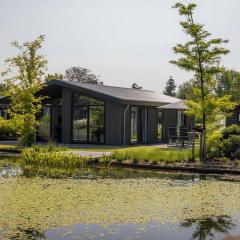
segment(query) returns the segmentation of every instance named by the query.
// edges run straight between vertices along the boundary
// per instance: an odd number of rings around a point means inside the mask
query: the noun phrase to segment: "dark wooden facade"
[[[111,100],[103,100],[104,103],[104,143],[108,145],[131,145],[131,107],[134,106],[139,106],[135,104],[123,104],[115,102]],[[73,142],[72,139],[72,129],[73,121],[72,117],[73,99],[73,93],[76,92],[72,89],[61,87],[61,89],[57,88],[56,90],[50,88],[43,94],[48,95],[48,99],[46,100],[45,105],[50,105],[55,102],[53,98],[60,98],[61,100],[62,121],[61,132],[61,142],[65,144],[69,144]],[[151,144],[158,143],[157,128],[157,113],[159,110],[155,107],[138,105],[140,106],[138,107],[144,108],[147,114],[146,127],[146,136],[144,141],[138,143]],[[87,97],[94,97],[94,94],[90,94],[85,92],[77,91],[78,93],[82,94]],[[56,120],[52,119],[51,122],[56,122]],[[52,112],[52,118],[54,117],[53,110]],[[98,100],[102,100],[98,95]],[[57,91],[58,93],[55,97],[55,93]],[[53,137],[53,140],[56,140],[56,137]],[[55,131],[52,129],[52,133]]]
[[[44,108],[50,108],[50,131],[45,131],[50,134],[46,140],[52,140],[66,144],[75,143],[73,134],[74,122],[73,116],[74,106],[73,95],[77,93],[82,96],[94,99],[103,103],[104,115],[104,140],[98,143],[110,145],[129,145],[134,143],[145,144],[155,144],[168,141],[167,131],[169,126],[176,126],[177,122],[177,110],[161,110],[157,108],[179,99],[172,99],[165,96],[157,96],[155,92],[137,90],[133,90],[103,86],[98,88],[97,86],[88,86],[80,84],[57,80],[52,80],[40,93],[40,94],[48,97],[43,102]],[[140,124],[138,119],[138,125],[139,130],[137,140],[133,136],[133,116],[132,109],[138,109],[138,118],[142,120]],[[162,125],[163,132],[161,139],[159,137],[159,124]],[[160,110],[163,112],[162,122],[160,124],[158,116]],[[89,139],[89,114],[88,116],[88,141]],[[108,92],[104,91],[107,87]]]

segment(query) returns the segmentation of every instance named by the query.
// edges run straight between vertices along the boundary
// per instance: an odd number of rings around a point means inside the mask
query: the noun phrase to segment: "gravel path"
[[[111,154],[111,152],[100,152],[84,151],[67,151],[70,153],[77,154],[81,156],[86,157],[97,158],[105,156],[110,156]]]

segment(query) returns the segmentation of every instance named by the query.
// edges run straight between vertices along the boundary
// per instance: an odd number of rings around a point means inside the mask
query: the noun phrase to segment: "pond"
[[[232,176],[226,176],[171,173],[126,169],[111,168],[66,169],[47,169],[20,165],[17,158],[11,157],[0,157],[0,239],[60,239],[64,240],[83,239],[160,239],[168,240],[213,239],[235,240],[240,239],[240,178]]]

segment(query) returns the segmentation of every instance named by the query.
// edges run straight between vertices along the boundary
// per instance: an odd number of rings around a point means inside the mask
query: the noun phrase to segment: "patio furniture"
[[[179,139],[181,142],[183,147],[185,146],[185,142],[187,145],[191,144],[190,138],[189,136],[188,129],[185,127],[180,127],[180,132]]]
[[[168,130],[168,145],[171,146],[169,145],[173,145],[177,146],[178,139],[177,128],[175,127],[169,127]]]

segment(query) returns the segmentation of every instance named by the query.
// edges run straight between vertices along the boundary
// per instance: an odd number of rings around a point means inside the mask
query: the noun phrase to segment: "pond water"
[[[27,166],[20,166],[17,158],[0,157],[0,239],[60,239],[64,240],[81,239],[154,239],[173,240],[208,239],[235,240],[240,239],[240,178],[232,176],[226,176],[171,173],[126,169],[111,168],[66,169],[50,169]]]

